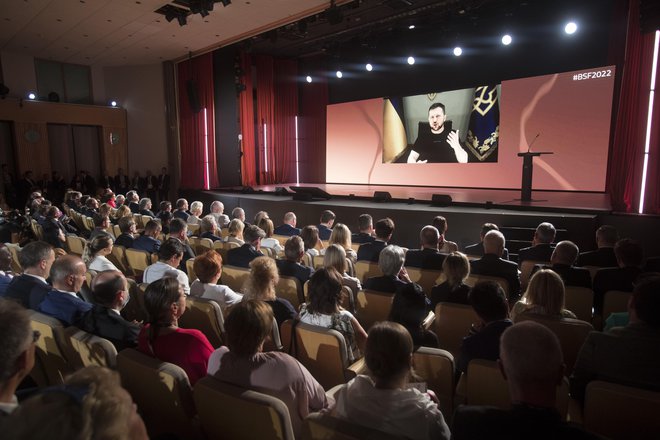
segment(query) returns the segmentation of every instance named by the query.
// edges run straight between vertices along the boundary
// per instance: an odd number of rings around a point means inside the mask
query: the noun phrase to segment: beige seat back
[[[443,283],[446,277],[441,270],[425,269],[414,267],[408,267],[407,265],[406,270],[411,280],[412,281],[418,284],[422,287],[425,294],[430,297],[432,288],[437,284]]]
[[[136,277],[141,277],[145,270],[151,263],[151,257],[150,253],[146,251],[129,248],[125,250],[126,259],[129,266],[131,270]]]
[[[279,281],[276,287],[276,293],[277,297],[288,300],[293,306],[297,310],[304,300],[303,293],[303,288],[298,278],[286,276],[280,276]]]
[[[355,263],[355,277],[359,279],[363,283],[369,278],[383,275],[378,265],[378,263],[360,260]]]
[[[356,293],[355,300],[356,318],[367,332],[373,324],[380,321],[384,321],[388,319],[394,298],[394,294],[381,292],[370,290],[361,290]]]
[[[592,289],[583,287],[571,286],[565,286],[565,308],[573,312],[578,319],[588,322],[592,321],[592,314],[594,293]]]
[[[22,273],[22,268],[19,259],[19,254],[21,249],[19,245],[14,243],[4,243],[9,250],[11,255],[11,268],[13,272],[18,274]]]
[[[194,265],[194,258],[189,258],[186,262],[186,269],[189,280],[192,285],[193,281],[197,279],[196,273],[195,273],[193,265]]]
[[[454,358],[449,352],[445,350],[421,346],[413,353],[413,364],[415,373],[423,379],[427,383],[427,388],[434,391],[440,402],[440,408],[445,418],[450,419],[454,409],[453,404],[455,387]]]
[[[73,370],[63,353],[64,339],[64,329],[60,321],[55,318],[39,313],[35,311],[29,310],[32,329],[40,332],[41,336],[36,343],[35,361],[36,369],[35,375],[33,375],[39,386],[58,385],[63,383],[64,377],[72,372]]]
[[[479,322],[479,318],[471,306],[467,305],[442,302],[436,306],[435,312],[436,318],[434,323],[435,332],[439,340],[440,348],[444,349],[457,356],[463,339],[469,332],[472,325]]]
[[[71,234],[66,235],[66,240],[68,248],[68,252],[80,256],[82,256],[86,244],[86,240],[84,238]]]
[[[278,240],[279,244],[283,247],[285,246],[286,242],[290,237],[289,236],[274,234],[273,233],[272,238]]]
[[[119,270],[126,274],[130,275],[131,271],[126,258],[126,251],[125,247],[118,245],[114,245],[111,254],[107,256]]]
[[[377,430],[357,424],[347,420],[338,418],[326,413],[312,413],[305,419],[302,432],[302,440],[392,440],[399,439],[399,437]]]
[[[221,277],[221,284],[225,285],[229,287],[236,292],[241,292],[243,286],[249,277],[250,273],[250,269],[234,266],[224,264]]]
[[[108,340],[71,326],[64,330],[63,347],[63,351],[70,365],[76,370],[82,368],[89,366],[101,366],[115,369],[116,365],[116,361],[117,351],[114,345]]]
[[[198,235],[200,227],[200,225],[198,224],[187,224],[189,232],[190,230],[191,235]]]
[[[508,298],[510,289],[509,284],[507,280],[501,277],[490,276],[484,275],[474,274],[470,274],[466,280],[466,284],[472,287],[479,282],[488,281],[495,282],[501,286],[505,294]]]
[[[224,328],[224,318],[220,306],[214,301],[208,299],[198,298],[188,296],[186,299],[186,311],[179,319],[179,326],[183,328],[187,328],[200,330],[207,338],[214,348],[218,348],[223,344]]]
[[[520,270],[521,274],[520,275],[521,287],[522,291],[525,291],[531,277],[533,270],[536,265],[551,265],[551,262],[547,261],[533,260],[524,260],[520,265]]]
[[[627,292],[611,290],[605,293],[603,304],[603,308],[602,317],[604,322],[612,313],[627,312],[628,308],[627,309],[628,302],[632,294],[631,292]]]
[[[197,244],[196,249],[194,249],[196,255],[200,255],[209,250],[213,250],[214,241],[208,238],[199,238]]]
[[[147,314],[144,308],[143,296],[144,292],[133,279],[127,278],[130,297],[130,299],[126,306],[122,309],[121,314],[126,320],[131,321],[143,322],[147,320]]]

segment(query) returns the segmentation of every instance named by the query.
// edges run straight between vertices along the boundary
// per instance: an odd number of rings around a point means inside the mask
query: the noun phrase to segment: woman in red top
[[[149,323],[142,328],[138,338],[138,349],[144,353],[155,357],[163,361],[172,363],[182,368],[187,374],[191,385],[206,375],[208,360],[214,349],[203,333],[195,329],[183,329],[178,327],[178,319],[186,311],[186,296],[183,289],[176,278],[165,277],[150,284],[146,290],[144,300],[146,310],[149,316]]]

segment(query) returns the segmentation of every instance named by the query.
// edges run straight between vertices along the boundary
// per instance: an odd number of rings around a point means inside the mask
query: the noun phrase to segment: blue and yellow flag
[[[469,162],[498,162],[499,128],[499,102],[496,85],[488,85],[475,88],[474,98],[465,145],[468,149],[469,155]]]

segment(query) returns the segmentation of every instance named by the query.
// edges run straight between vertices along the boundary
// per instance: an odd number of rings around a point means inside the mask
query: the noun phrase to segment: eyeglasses
[[[32,343],[36,343],[39,339],[41,335],[41,333],[39,331],[35,330],[33,332],[32,339]]]

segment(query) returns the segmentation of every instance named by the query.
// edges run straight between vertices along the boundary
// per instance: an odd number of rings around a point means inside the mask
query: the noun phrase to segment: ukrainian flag
[[[475,88],[473,107],[471,112],[465,145],[468,149],[469,157],[468,162],[498,162],[499,128],[499,103],[497,85],[487,85]]]

